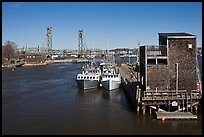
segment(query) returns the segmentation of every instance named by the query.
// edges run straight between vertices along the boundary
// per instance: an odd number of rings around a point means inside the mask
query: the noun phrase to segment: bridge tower
[[[79,30],[78,33],[78,56],[81,57],[82,57],[82,56],[84,53],[85,48],[84,39],[84,35],[83,30]]]
[[[50,50],[52,50],[52,27],[48,27],[47,30],[47,35],[46,33],[47,39],[47,52],[49,55]]]

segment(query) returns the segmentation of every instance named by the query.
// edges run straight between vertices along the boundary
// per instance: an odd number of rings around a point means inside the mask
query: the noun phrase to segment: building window
[[[157,59],[157,64],[160,65],[167,65],[167,59]]]
[[[192,49],[192,44],[188,44],[188,49]]]
[[[150,65],[156,65],[156,59],[147,59],[147,64]]]

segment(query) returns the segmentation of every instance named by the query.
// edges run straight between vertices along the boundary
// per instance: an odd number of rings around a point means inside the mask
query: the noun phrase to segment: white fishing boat
[[[101,79],[101,83],[103,88],[110,91],[111,90],[118,89],[120,87],[121,83],[121,76],[119,72],[120,71],[116,69],[116,65],[112,63],[101,63],[102,72]]]
[[[99,87],[100,78],[101,74],[101,72],[100,68],[96,67],[93,66],[93,62],[92,61],[90,65],[83,66],[82,68],[82,72],[81,74],[77,74],[76,78],[77,84],[79,88],[84,90],[89,89],[91,89]]]

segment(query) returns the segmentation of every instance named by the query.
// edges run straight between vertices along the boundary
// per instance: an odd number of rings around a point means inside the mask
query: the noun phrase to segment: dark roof
[[[158,33],[159,35],[163,37],[174,36],[195,36],[197,35],[193,35],[188,33],[180,32],[182,33]]]

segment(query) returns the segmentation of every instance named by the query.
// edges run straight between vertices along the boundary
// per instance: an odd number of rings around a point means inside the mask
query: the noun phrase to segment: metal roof
[[[167,38],[167,37],[170,38],[174,38],[179,37],[182,38],[180,37],[190,38],[194,38],[197,36],[195,35],[183,32],[179,32],[181,33],[157,33],[161,36]]]

